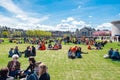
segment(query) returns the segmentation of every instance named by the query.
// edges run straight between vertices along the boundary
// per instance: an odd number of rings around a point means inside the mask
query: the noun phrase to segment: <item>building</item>
[[[111,31],[107,30],[99,30],[101,31],[97,31],[93,32],[93,36],[111,36]]]
[[[96,31],[94,28],[91,28],[85,27],[81,29],[79,30],[80,29],[76,29],[76,33],[75,31],[76,37],[82,37],[83,36],[88,37],[92,37],[92,33]]]
[[[114,24],[112,26],[112,36],[120,36],[120,21],[114,21],[110,23]]]
[[[75,33],[68,31],[49,31],[51,32],[53,37],[61,37],[73,35]]]

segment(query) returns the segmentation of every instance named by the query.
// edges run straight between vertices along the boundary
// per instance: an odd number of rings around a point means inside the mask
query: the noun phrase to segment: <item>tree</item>
[[[27,30],[26,33],[27,36],[32,37],[48,37],[52,36],[52,33],[47,31],[37,30]]]
[[[13,31],[13,36],[16,37],[21,37],[21,32],[19,31],[15,31],[14,33]]]
[[[6,38],[9,36],[9,31],[3,31],[2,34],[3,37]]]

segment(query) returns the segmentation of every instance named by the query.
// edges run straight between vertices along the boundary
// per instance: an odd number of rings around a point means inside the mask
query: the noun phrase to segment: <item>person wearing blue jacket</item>
[[[119,60],[120,58],[120,56],[117,48],[116,51],[113,52],[112,56],[111,56],[113,60]]]
[[[12,57],[14,53],[13,52],[13,48],[11,48],[9,52],[9,53],[8,57]]]
[[[109,48],[111,49],[108,51],[109,58],[111,58],[114,51],[113,48]]]
[[[26,80],[39,80],[39,65],[43,62],[37,62],[35,65],[34,73],[28,76]]]

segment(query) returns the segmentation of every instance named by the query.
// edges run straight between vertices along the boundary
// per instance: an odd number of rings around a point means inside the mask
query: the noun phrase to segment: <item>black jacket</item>
[[[47,73],[45,73],[41,75],[39,79],[40,80],[50,80],[50,75]]]

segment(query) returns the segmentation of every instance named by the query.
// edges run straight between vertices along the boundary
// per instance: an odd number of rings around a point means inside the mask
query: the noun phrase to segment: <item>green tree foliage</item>
[[[19,31],[15,31],[14,33],[13,31],[13,36],[16,37],[21,37],[21,32]]]
[[[51,32],[39,30],[27,30],[26,33],[27,36],[32,37],[49,37],[53,34]]]
[[[9,31],[3,31],[2,34],[3,37],[5,38],[9,36]]]

